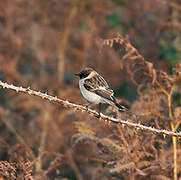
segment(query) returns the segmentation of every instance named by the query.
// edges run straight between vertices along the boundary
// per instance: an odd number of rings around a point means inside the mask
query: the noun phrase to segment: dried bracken
[[[70,1],[64,0],[33,0],[29,1],[23,0],[0,1],[0,144],[0,180],[26,179],[30,180],[39,179],[47,180],[56,179],[68,180],[72,179],[83,180],[151,180],[172,179],[177,180],[181,178],[181,145],[180,141],[181,133],[181,85],[181,37],[180,33],[181,23],[180,13],[181,7],[178,0],[142,0],[138,1],[126,0],[114,0],[110,1],[100,0],[74,0]],[[128,111],[122,114],[112,106],[103,106],[101,117],[97,118],[97,106],[92,105],[88,110],[84,107],[87,103],[81,95],[78,85],[78,80],[74,77],[74,73],[78,72],[86,66],[91,66],[104,77],[114,92],[119,103],[127,107]]]
[[[126,52],[124,56],[121,58],[122,62],[126,68],[129,75],[130,75],[131,79],[137,86],[140,97],[141,102],[141,109],[142,107],[141,113],[137,113],[139,119],[139,114],[148,114],[150,118],[149,123],[151,119],[155,119],[154,124],[156,123],[158,127],[162,126],[162,127],[166,126],[170,123],[171,130],[176,131],[180,124],[177,117],[174,119],[172,111],[173,111],[172,102],[172,97],[174,86],[176,86],[176,82],[180,81],[180,64],[176,65],[175,74],[171,76],[165,72],[157,70],[153,68],[153,64],[144,59],[144,57],[140,55],[138,51],[134,48],[127,37],[125,39],[119,36],[119,37],[111,39],[105,40],[103,41],[103,45],[107,45],[112,47],[116,44],[120,45],[120,49],[124,48]],[[176,138],[172,138],[173,147],[174,171],[174,179],[177,179],[177,153]],[[178,108],[175,108],[175,116],[179,116],[178,113]],[[133,112],[138,111],[133,108]],[[136,108],[139,106],[136,104]],[[121,137],[124,137],[123,133]],[[140,144],[139,142],[135,144]],[[145,167],[147,165],[142,165]]]
[[[15,164],[7,162],[8,161],[0,161],[0,177],[1,177],[14,180],[15,178],[16,180],[16,169]]]

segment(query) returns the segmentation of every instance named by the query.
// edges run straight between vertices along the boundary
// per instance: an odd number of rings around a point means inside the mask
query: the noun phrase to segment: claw
[[[88,103],[90,104],[85,105],[86,109],[86,111],[88,111],[88,107],[93,103]]]
[[[95,117],[99,119],[101,117],[100,112],[97,116],[96,114]]]

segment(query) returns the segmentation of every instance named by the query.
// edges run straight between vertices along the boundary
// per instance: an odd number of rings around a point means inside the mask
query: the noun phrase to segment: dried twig
[[[56,102],[64,106],[64,107],[74,109],[78,111],[83,111],[88,113],[97,117],[99,115],[98,112],[94,111],[95,110],[87,109],[86,107],[72,103],[68,102],[70,101],[60,99],[56,97],[51,96],[46,93],[43,93],[35,91],[30,89],[30,87],[27,88],[19,87],[5,83],[1,81],[0,82],[0,86],[3,86],[1,87],[14,90],[17,92],[22,92],[26,93],[30,95],[38,96],[44,99],[48,99],[47,100]],[[181,132],[174,132],[163,129],[157,129],[153,127],[146,126],[141,124],[134,123],[111,117],[101,114],[100,117],[100,119],[104,120],[106,122],[110,122],[117,123],[121,125],[143,130],[153,133],[161,134],[165,136],[168,135],[168,136],[172,136],[181,137]]]

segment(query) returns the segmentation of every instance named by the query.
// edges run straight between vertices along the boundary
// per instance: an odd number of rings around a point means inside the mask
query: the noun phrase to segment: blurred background
[[[120,51],[107,47],[100,50],[101,46],[100,39],[115,38],[118,34],[124,37],[128,35],[132,44],[137,48],[141,55],[150,62],[152,62],[155,69],[164,71],[170,75],[174,74],[173,70],[181,58],[181,0],[141,0],[137,1],[127,0],[50,0],[33,0],[29,1],[23,0],[0,1],[0,80],[17,86],[30,87],[34,90],[40,91],[82,105],[87,103],[82,97],[78,87],[78,81],[73,73],[79,72],[84,66],[91,66],[103,76],[114,91],[118,101],[130,108],[134,113],[134,108],[143,109],[137,88],[124,68],[120,64],[121,58]],[[171,139],[164,139],[155,135],[150,135],[143,132],[137,132],[129,128],[120,130],[116,125],[108,125],[84,112],[84,113],[65,108],[57,104],[38,98],[8,90],[0,89],[0,160],[13,163],[26,162],[34,162],[31,166],[31,176],[38,179],[67,179],[71,180],[80,179],[94,180],[115,179],[160,179],[173,179],[173,171],[172,146]],[[148,118],[142,118],[141,121],[150,125],[155,125],[155,118],[160,128],[170,129],[166,118],[168,114],[163,117],[157,114]],[[180,86],[173,95],[174,105],[180,106]],[[1,171],[0,178],[13,178],[11,172],[6,176]],[[21,170],[17,176],[21,179],[26,173],[18,166]],[[111,107],[106,107],[104,112],[108,114],[112,111]],[[142,151],[145,157],[136,158]],[[136,147],[138,148],[136,153],[131,152]],[[141,161],[143,165],[138,165]],[[140,150],[141,146],[145,148]]]

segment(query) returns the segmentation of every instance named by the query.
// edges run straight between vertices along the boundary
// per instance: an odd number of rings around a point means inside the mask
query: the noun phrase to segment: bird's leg
[[[103,104],[99,103],[99,113],[98,111],[100,117],[101,109],[101,105]]]
[[[95,115],[96,118],[100,118],[101,109],[101,105],[103,104],[99,103],[99,108],[98,115]]]
[[[89,103],[85,106],[86,108],[87,111],[88,109],[88,107],[93,103]]]
[[[99,115],[95,117],[100,118],[101,109],[101,105],[103,104],[99,103],[99,109],[98,113]]]

